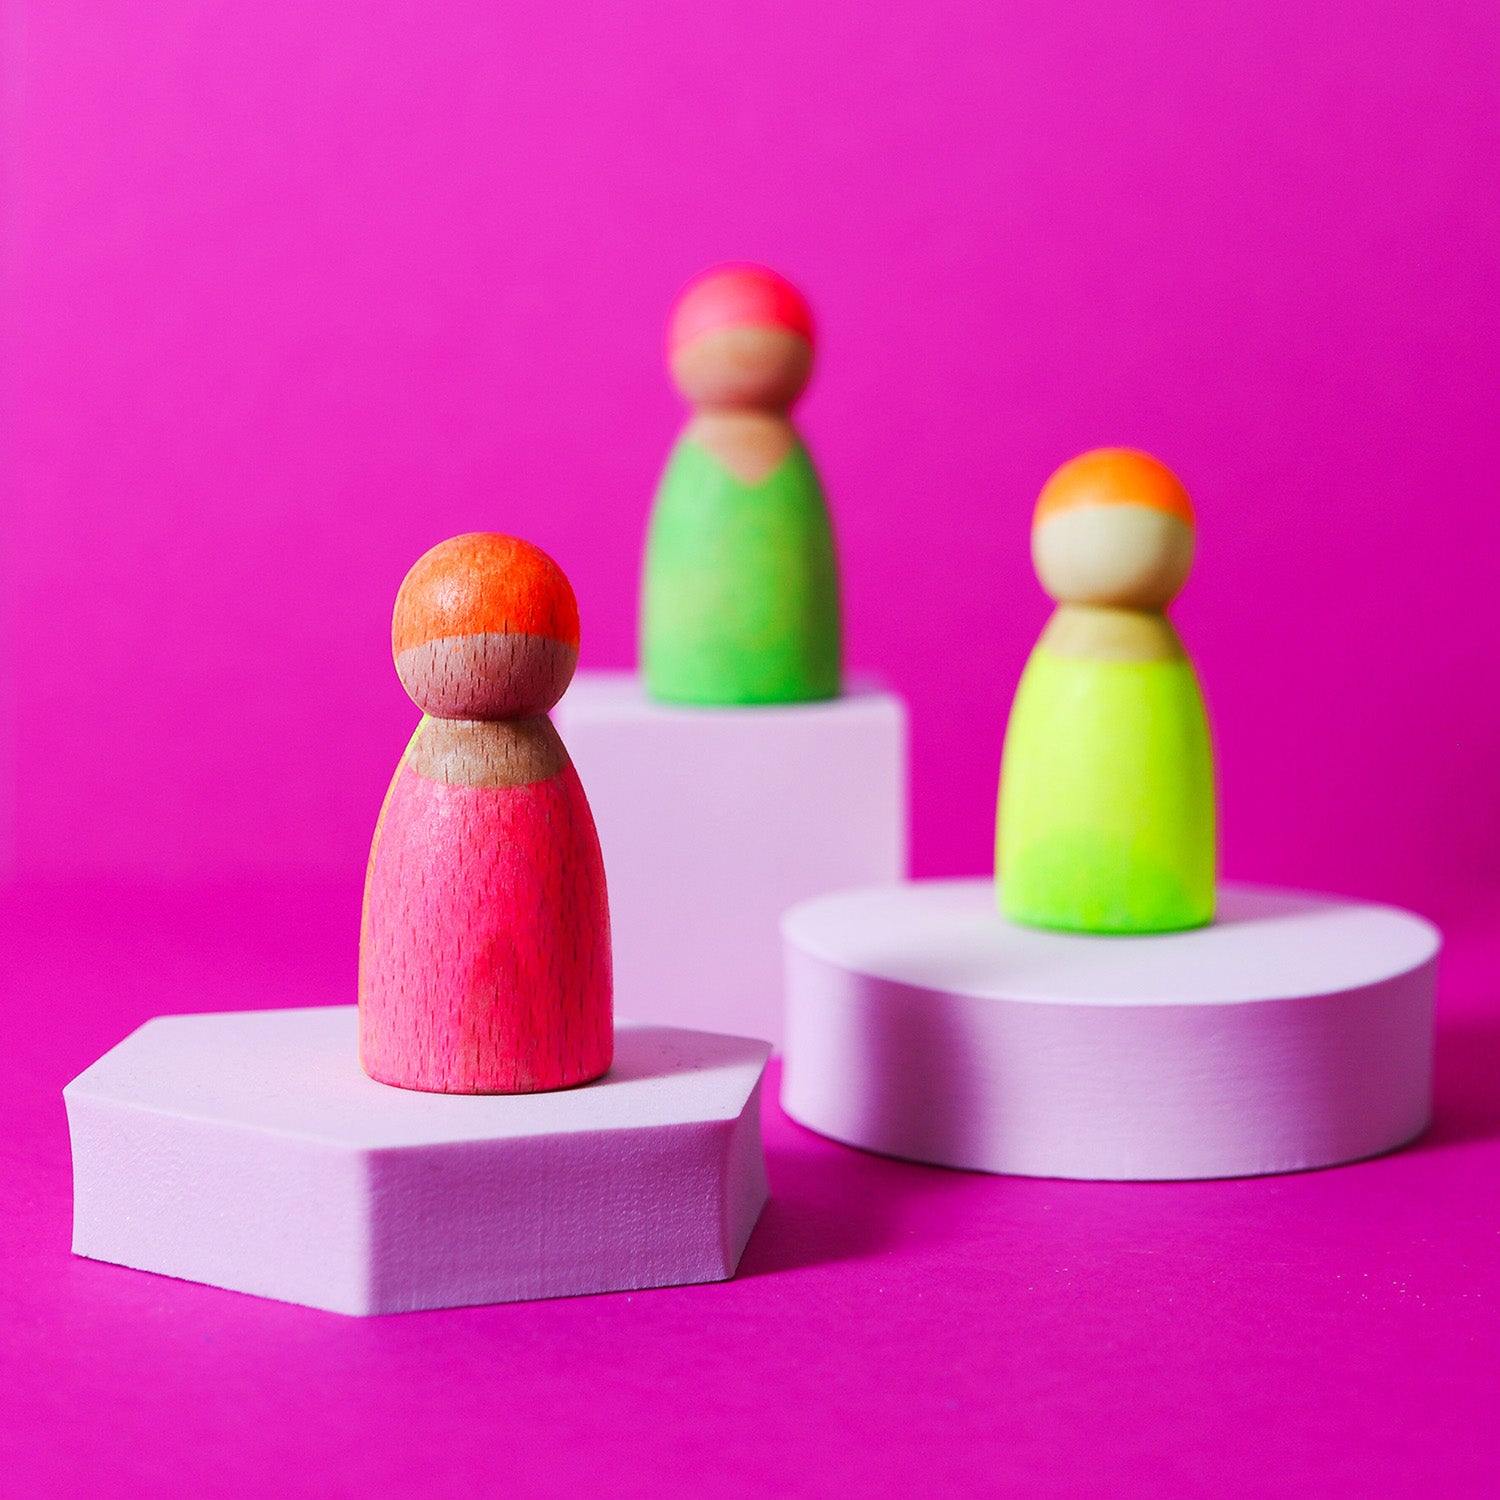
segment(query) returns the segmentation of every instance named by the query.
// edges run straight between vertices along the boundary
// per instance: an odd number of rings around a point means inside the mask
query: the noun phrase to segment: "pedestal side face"
[[[1253,1175],[1335,1164],[1393,1149],[1421,1132],[1429,1116],[1437,936],[1428,923],[1391,909],[1230,886],[1221,896],[1232,921],[1200,932],[1138,939],[1103,939],[1015,930],[994,912],[987,881],[912,886],[809,903],[787,917],[788,1035],[782,1104],[799,1121],[839,1140],[888,1154],[987,1171],[1099,1179],[1170,1179]],[[1361,949],[1345,947],[1351,923],[1368,939]]]
[[[371,1231],[368,1161],[363,1155],[324,1143],[289,1138],[226,1121],[155,1108],[148,1102],[106,1098],[71,1086],[65,1093],[74,1168],[73,1252],[77,1255],[173,1277],[356,1315],[373,1310],[371,1267],[365,1250]]]
[[[677,1284],[730,1277],[766,1193],[754,1107],[768,1050],[764,1043],[660,1027],[621,1025],[614,1068],[604,1079],[573,1091],[523,1096],[434,1095],[387,1087],[366,1078],[355,1059],[355,1008],[172,1017],[147,1023],[65,1090],[75,1153],[75,1251],[90,1257],[341,1312],[371,1313]]]
[[[737,1267],[752,1231],[769,1196],[761,1127],[761,1098],[762,1080],[757,1080],[754,1090],[739,1118],[732,1127],[727,1144],[727,1168],[730,1191],[725,1197],[721,1226],[721,1255],[731,1274]]]
[[[782,989],[778,922],[786,908],[815,894],[900,879],[907,858],[906,725],[899,698],[859,685],[843,697],[824,703],[745,708],[677,708],[647,701],[633,675],[582,674],[554,714],[588,793],[601,840],[610,893],[617,1007],[627,1014],[668,1024],[705,1027],[781,1039]]]
[[[725,1173],[733,1122],[714,1121],[615,1131],[606,1142],[588,1135],[518,1138],[376,1152],[371,1159],[370,1266],[372,1311],[382,1313],[585,1294],[726,1279],[739,1259],[726,1257],[721,1227],[729,1185]]]

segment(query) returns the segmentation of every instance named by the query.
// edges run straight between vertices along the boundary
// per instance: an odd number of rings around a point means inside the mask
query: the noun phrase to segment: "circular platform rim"
[[[836,1141],[898,1159],[1006,1175],[1090,1181],[1172,1181],[1244,1178],[1331,1167],[1383,1155],[1419,1137],[1430,1119],[1434,1005],[1441,936],[1433,925],[1398,908],[1261,888],[1262,904],[1246,899],[1235,939],[1215,949],[1211,929],[1127,939],[1017,930],[1031,946],[1019,954],[1003,945],[1008,925],[992,905],[989,881],[908,883],[820,898],[789,913],[783,924],[787,980],[782,1107],[792,1119]],[[989,993],[932,979],[996,971],[1009,985],[1055,943],[1072,957],[1057,966],[1063,979],[1122,984],[1127,1000]],[[1200,989],[1209,995],[1235,961],[1266,950],[1259,974],[1349,972],[1344,984],[1255,995],[1238,972],[1241,999],[1193,1000]],[[962,898],[949,925],[895,922],[889,898],[914,886]],[[1155,944],[1157,957],[1123,982],[1109,953],[1130,945]],[[803,943],[806,927],[852,900],[829,943]],[[859,961],[872,954],[900,951],[904,941],[921,976]],[[1282,925],[1279,947],[1246,925],[1253,910]],[[1328,908],[1335,920],[1320,931],[1299,918]]]
[[[1115,1011],[1129,1008],[1222,1007],[1281,1003],[1353,993],[1415,972],[1436,959],[1442,951],[1442,932],[1430,919],[1392,904],[1249,882],[1220,882],[1220,905],[1242,899],[1303,901],[1312,909],[1340,909],[1382,915],[1408,929],[1415,948],[1409,960],[1383,971],[1362,970],[1333,984],[1310,987],[1288,983],[1272,987],[1269,992],[1213,996],[1168,996],[1047,993],[1022,983],[1008,983],[1003,993],[994,984],[931,983],[893,961],[854,959],[837,951],[815,927],[825,914],[908,892],[923,898],[949,894],[975,896],[974,912],[993,915],[997,931],[1014,933],[1021,942],[1075,949],[1083,944],[1121,956],[1159,951],[1165,946],[1202,948],[1220,941],[1229,924],[1219,923],[1179,932],[1147,935],[1087,934],[1020,928],[1002,916],[993,898],[994,882],[990,877],[949,877],[906,881],[824,894],[793,906],[782,916],[782,940],[815,959],[879,980],[915,989],[936,988],[976,1003],[1021,1004]]]

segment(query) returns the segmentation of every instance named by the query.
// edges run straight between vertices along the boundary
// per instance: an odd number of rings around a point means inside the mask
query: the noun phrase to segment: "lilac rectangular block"
[[[907,859],[907,757],[905,708],[899,697],[868,684],[855,684],[840,699],[814,704],[705,708],[659,704],[647,698],[633,674],[581,673],[553,714],[583,782],[599,829],[610,896],[617,1006],[640,1019],[764,1037],[779,1045],[783,1033],[780,917],[791,906],[814,895],[901,879]]]

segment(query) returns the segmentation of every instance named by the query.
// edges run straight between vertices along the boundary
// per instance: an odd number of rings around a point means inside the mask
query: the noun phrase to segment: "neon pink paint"
[[[667,341],[669,354],[709,333],[732,327],[766,327],[786,329],[812,342],[814,334],[811,310],[800,292],[780,274],[766,267],[743,262],[711,267],[692,280],[678,298],[669,323]]]
[[[604,871],[594,823],[572,764],[550,779],[519,786],[489,788],[438,783],[403,765],[390,792],[372,855],[361,959],[360,1060],[372,1078],[399,1086],[441,1092],[520,1092],[567,1087],[606,1072],[612,1056],[611,956]]]

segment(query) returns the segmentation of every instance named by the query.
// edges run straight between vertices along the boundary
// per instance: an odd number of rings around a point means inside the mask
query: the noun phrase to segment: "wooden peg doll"
[[[1038,500],[1032,530],[1032,559],[1043,588],[1058,604],[1026,666],[1013,704],[1005,741],[997,825],[997,874],[1002,909],[1013,921],[1034,926],[1104,933],[1149,933],[1191,928],[1212,921],[1215,901],[1216,825],[1213,759],[1205,709],[1194,669],[1164,610],[1184,585],[1192,561],[1195,520],[1189,496],[1177,478],[1156,459],[1129,449],[1100,449],[1075,458],[1050,477]]]
[[[656,497],[647,541],[642,596],[641,657],[646,690],[658,700],[695,704],[749,704],[806,701],[838,696],[841,658],[839,591],[832,529],[820,480],[788,416],[810,375],[813,356],[812,316],[800,294],[778,274],[757,265],[726,265],[706,272],[684,289],[669,324],[668,353],[672,378],[694,412],[671,455]]]
[[[593,819],[578,776],[547,714],[568,685],[577,661],[579,626],[574,592],[559,567],[534,545],[505,536],[473,533],[444,542],[418,560],[400,587],[393,619],[393,647],[398,676],[424,715],[395,773],[376,829],[368,866],[361,929],[359,992],[361,1062],[372,1079],[407,1088],[446,1093],[521,1093],[561,1088],[597,1078],[610,1067],[613,1045],[610,934],[604,871]]]

